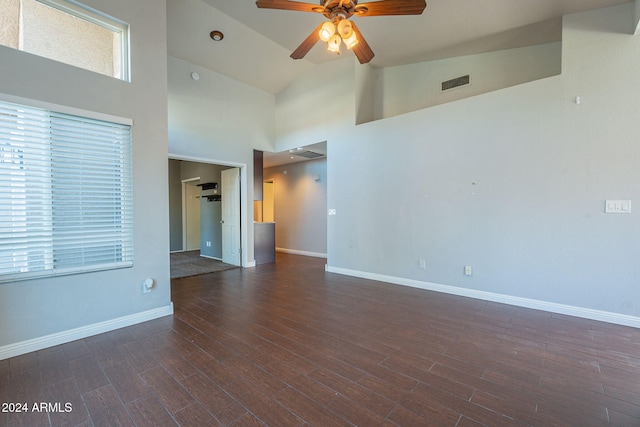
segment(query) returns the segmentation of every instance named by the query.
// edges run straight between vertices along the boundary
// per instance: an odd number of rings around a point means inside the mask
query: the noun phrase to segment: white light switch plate
[[[631,214],[631,200],[606,200],[605,207],[605,213],[627,214]]]
[[[336,215],[336,209],[329,209],[328,211],[328,215],[332,216]]]

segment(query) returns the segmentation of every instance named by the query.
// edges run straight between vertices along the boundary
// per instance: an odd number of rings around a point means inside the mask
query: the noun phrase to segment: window
[[[133,265],[132,158],[131,123],[121,118],[108,121],[20,105],[0,100],[0,283],[36,277],[68,274],[125,267]]]
[[[128,25],[94,10],[84,7],[72,0],[1,0],[0,5],[0,44],[120,79],[129,81],[128,58]]]

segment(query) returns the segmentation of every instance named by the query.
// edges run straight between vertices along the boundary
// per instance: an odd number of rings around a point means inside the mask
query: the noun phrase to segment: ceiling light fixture
[[[326,21],[322,26],[319,32],[319,36],[322,41],[324,42],[328,42],[335,33],[336,31],[334,24],[332,22]]]
[[[343,40],[345,44],[348,49],[352,49],[354,46],[358,44],[358,40],[356,36],[355,32],[352,32],[351,36],[347,38],[343,37]]]
[[[337,14],[332,21],[325,22],[321,27],[318,36],[324,42],[328,43],[328,50],[337,54],[340,54],[340,48],[342,41],[349,50],[359,43],[352,24],[349,20]]]
[[[338,25],[338,31],[343,41],[348,49],[352,49],[358,42],[356,34],[350,21],[346,19],[341,19]]]
[[[353,33],[353,29],[352,25],[350,21],[346,19],[341,19],[338,24],[338,31],[340,35],[343,39],[346,39],[350,37]]]
[[[210,36],[214,41],[221,41],[224,37],[223,33],[221,31],[215,30],[213,31],[211,31]]]
[[[341,52],[340,50],[341,40],[340,36],[338,34],[334,34],[328,42],[328,50],[335,53],[339,55]]]

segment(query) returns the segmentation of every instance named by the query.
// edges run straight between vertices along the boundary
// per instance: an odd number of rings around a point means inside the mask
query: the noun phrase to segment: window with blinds
[[[4,102],[0,100],[0,282],[19,280],[35,277],[70,274],[132,266],[133,261],[133,210],[131,125],[126,123],[116,123]]]

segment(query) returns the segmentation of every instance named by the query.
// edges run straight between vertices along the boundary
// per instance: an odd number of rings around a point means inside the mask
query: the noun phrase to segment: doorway
[[[246,202],[241,195],[247,194],[246,165],[229,163],[198,158],[193,158],[171,155],[170,160],[170,235],[178,237],[174,241],[182,243],[182,248],[172,244],[172,252],[181,252],[189,250],[199,250],[205,252],[202,256],[217,259],[222,255],[222,245],[233,248],[234,257],[224,262],[239,266],[252,266],[247,258],[250,254],[243,250],[247,245],[248,237],[245,225],[247,221]],[[220,210],[223,187],[221,173],[230,169],[236,169],[236,185],[231,190],[227,189],[227,200],[234,206],[235,226],[222,236],[222,225],[220,216],[215,222],[221,231],[214,232],[215,226],[206,221],[210,217],[208,208],[216,207]],[[210,255],[207,251],[214,249],[216,240],[220,245],[220,255]],[[205,189],[204,184],[218,183],[219,188]],[[175,205],[182,199],[182,209]],[[189,209],[187,202],[193,203],[193,209]],[[224,242],[226,238],[232,239],[230,243]],[[207,214],[207,219],[201,216]],[[201,214],[200,219],[195,216]],[[198,226],[200,232],[196,232]]]
[[[263,182],[263,190],[262,213],[262,222],[275,222],[275,185],[273,180],[268,180]]]

